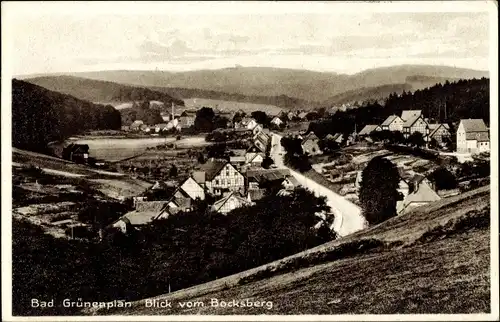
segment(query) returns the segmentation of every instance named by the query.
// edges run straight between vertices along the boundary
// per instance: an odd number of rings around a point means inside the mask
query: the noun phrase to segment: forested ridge
[[[68,95],[48,90],[39,86],[15,79],[12,82],[12,145],[18,148],[36,151],[44,152],[48,142],[64,139],[72,135],[89,130],[116,129],[121,128],[121,121],[120,112],[110,105],[102,105],[84,101]]]
[[[424,117],[429,118],[429,122],[455,124],[462,119],[471,118],[483,119],[487,125],[490,121],[489,86],[489,78],[480,78],[482,79],[461,80],[454,82],[439,83],[429,88],[412,92],[405,91],[401,94],[394,93],[388,96],[383,105],[376,102],[364,102],[362,106],[344,111],[338,111],[329,119],[311,123],[309,130],[314,131],[320,138],[329,133],[351,133],[355,130],[360,131],[366,124],[381,124],[388,116],[395,114],[401,116],[402,110],[422,110]]]

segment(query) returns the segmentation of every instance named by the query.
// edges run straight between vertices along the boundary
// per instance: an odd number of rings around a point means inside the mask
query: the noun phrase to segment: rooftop
[[[465,132],[488,132],[488,129],[482,119],[462,119],[461,122],[463,125]]]
[[[401,115],[401,119],[402,119],[405,121],[409,120],[409,119],[414,117],[416,116],[420,116],[422,115],[422,111],[420,110],[403,110]]]

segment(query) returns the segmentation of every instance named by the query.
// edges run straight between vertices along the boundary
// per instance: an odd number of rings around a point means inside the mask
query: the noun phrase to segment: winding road
[[[332,212],[335,218],[331,228],[340,236],[345,236],[366,228],[366,221],[362,215],[359,207],[331,190],[310,179],[298,172],[285,166],[283,159],[285,152],[280,142],[282,136],[273,133],[272,136],[270,157],[274,160],[275,165],[279,168],[287,168],[300,184],[313,192],[317,196],[322,196],[326,197],[327,205],[330,206]]]

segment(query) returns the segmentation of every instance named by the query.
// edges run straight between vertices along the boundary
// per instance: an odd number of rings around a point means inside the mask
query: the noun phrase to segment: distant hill
[[[278,107],[286,110],[307,109],[311,109],[318,106],[318,102],[309,101],[284,95],[276,96],[245,95],[236,93],[228,93],[217,91],[197,89],[185,88],[155,87],[149,87],[153,90],[160,92],[164,92],[173,97],[184,100],[197,98],[222,101],[229,103],[233,102],[257,104],[261,105]]]
[[[78,99],[72,96],[55,92],[33,84],[14,79],[12,83],[12,145],[18,148],[41,152],[46,152],[47,143],[52,141],[61,140],[70,136],[87,130],[110,129],[119,129],[121,125],[120,113],[110,105],[101,105]]]
[[[461,79],[488,77],[488,72],[444,66],[416,65],[403,65],[371,69],[352,75],[302,70],[256,67],[239,67],[214,70],[204,70],[183,72],[149,71],[107,71],[76,73],[67,74],[79,78],[57,75],[31,78],[26,75],[27,81],[58,91],[99,102],[108,102],[115,99],[124,99],[120,92],[121,85],[111,83],[128,84],[125,93],[129,92],[135,87],[148,88],[147,98],[168,101],[168,97],[160,97],[165,94],[174,99],[201,98],[217,100],[272,105],[285,109],[312,109],[352,101],[360,101],[385,98],[391,92],[413,91],[432,86],[437,83],[451,82]],[[105,82],[94,83],[81,77]]]
[[[107,103],[115,105],[121,105],[118,103],[125,103],[135,101],[153,100],[165,103],[170,106],[172,102],[177,105],[184,105],[182,99],[173,98],[165,92],[161,92],[142,87],[130,86],[107,81],[103,81],[70,76],[61,75],[59,76],[47,76],[24,79],[28,82],[48,89],[54,91],[74,96],[80,99],[91,101],[96,103],[98,102]]]
[[[352,75],[340,74],[328,72],[260,67],[239,67],[214,70],[204,70],[183,72],[147,71],[107,71],[76,73],[68,73],[68,75],[141,86],[148,87],[161,87],[195,89],[254,96],[278,97],[282,95],[307,101],[316,102],[323,102],[333,96],[349,91],[391,84],[405,84],[407,77],[416,76],[437,77],[450,80],[489,77],[489,72],[444,66],[418,65],[403,65],[371,69]]]

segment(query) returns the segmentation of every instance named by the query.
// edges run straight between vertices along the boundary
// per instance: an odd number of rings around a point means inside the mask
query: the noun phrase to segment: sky
[[[489,70],[490,44],[491,3],[477,1],[473,3],[459,2],[423,4],[412,3],[352,4],[326,2],[312,3],[244,3],[240,2],[212,3],[205,2],[177,3],[70,3],[56,5],[50,2],[40,3],[8,3],[2,6],[2,23],[8,26],[6,48],[10,49],[9,64],[13,75],[125,69],[180,71],[245,66],[291,68],[352,74],[369,68],[406,64],[446,65],[483,70]]]

